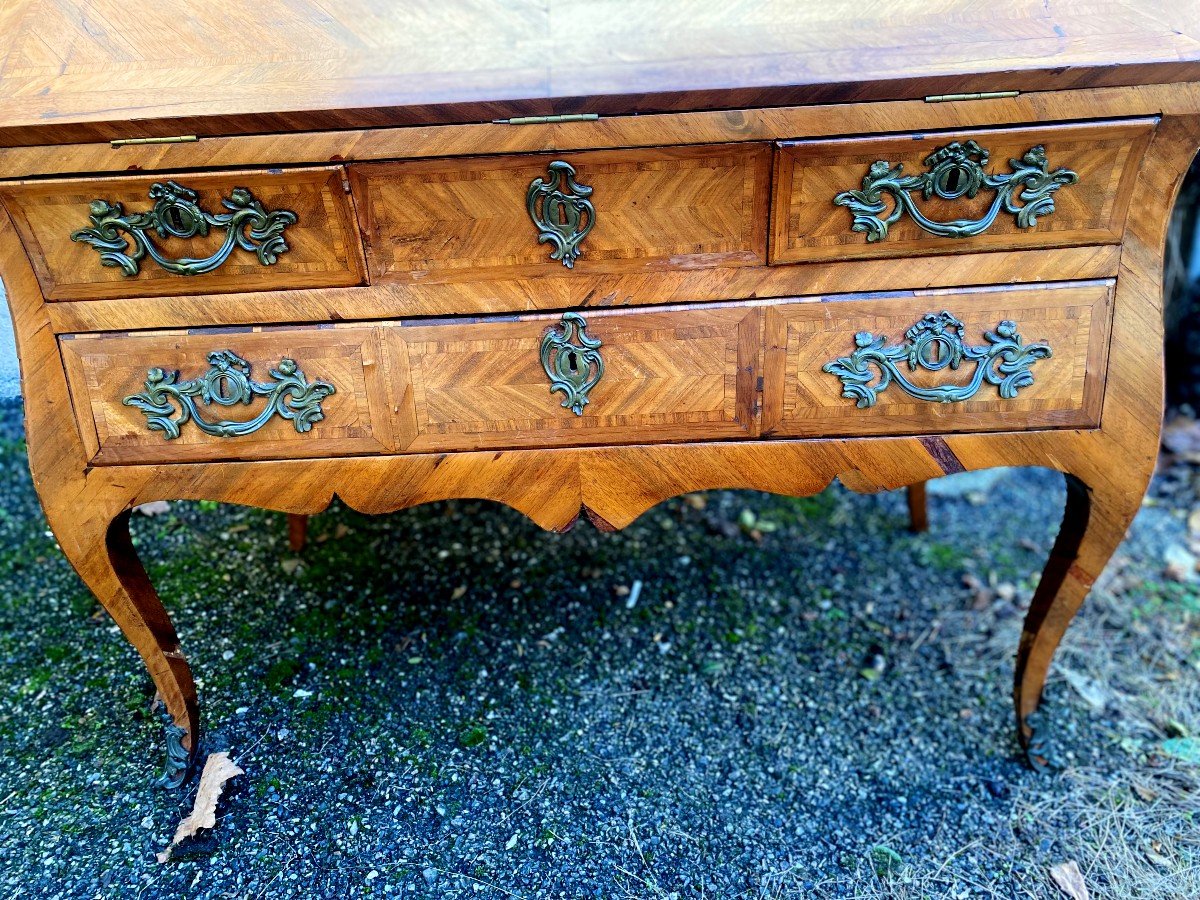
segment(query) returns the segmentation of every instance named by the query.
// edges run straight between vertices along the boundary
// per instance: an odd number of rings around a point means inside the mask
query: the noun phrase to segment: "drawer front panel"
[[[771,147],[763,144],[738,145],[628,150],[350,165],[351,180],[365,240],[372,279],[417,282],[567,275],[568,269],[550,237],[539,243],[542,230],[530,212],[531,201],[538,217],[554,218],[565,231],[566,211],[546,208],[544,195],[553,191],[551,163],[568,163],[593,212],[590,225],[585,215],[567,238],[578,237],[578,260],[570,260],[575,272],[601,274],[765,263]],[[531,197],[531,184],[546,183],[540,196]],[[560,195],[577,195],[562,179]]]
[[[542,360],[542,341],[564,334],[561,317],[538,317],[522,321],[387,328],[387,341],[393,357],[395,390],[406,392],[397,439],[411,451],[694,440],[745,437],[754,433],[754,375],[760,337],[758,310],[726,307],[713,309],[695,308],[635,314],[584,314],[583,338],[601,343],[595,351],[602,373],[581,394],[587,401],[572,408],[568,389],[552,390],[552,378]],[[583,347],[576,332],[574,346]]]
[[[762,428],[764,435],[797,436],[908,434],[1099,426],[1114,285],[1109,281],[1068,285],[927,292],[916,296],[837,300],[779,305],[766,310]]]
[[[358,285],[365,280],[361,245],[340,167],[276,171],[249,171],[27,182],[1,189],[0,194],[29,252],[44,294],[51,300],[177,295]]]
[[[1155,120],[1136,120],[1115,124],[1051,126],[842,140],[797,141],[779,145],[772,214],[772,263],[1116,243],[1120,242],[1139,164],[1154,129]]]
[[[378,331],[373,328],[293,328],[239,333],[202,329],[185,334],[157,333],[66,337],[60,341],[79,426],[97,464],[335,456],[386,452],[391,445],[386,384],[381,369]],[[227,406],[213,398],[217,395],[230,401]],[[247,381],[251,386],[238,395]]]

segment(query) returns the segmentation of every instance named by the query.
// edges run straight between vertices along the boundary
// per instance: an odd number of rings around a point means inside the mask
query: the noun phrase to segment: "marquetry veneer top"
[[[133,136],[241,133],[477,121],[520,115],[592,112],[607,114],[911,98],[937,93],[997,90],[1039,90],[1200,80],[1200,0],[894,0],[866,3],[856,0],[645,3],[641,0],[432,0],[402,4],[387,0],[262,0],[252,3],[230,0],[5,0],[0,3],[0,146],[88,141]]]

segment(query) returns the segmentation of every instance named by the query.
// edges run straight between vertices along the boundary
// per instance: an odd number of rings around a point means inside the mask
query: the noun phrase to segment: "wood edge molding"
[[[1004,99],[931,103],[916,99],[828,105],[785,106],[614,116],[593,121],[516,126],[486,122],[462,124],[365,126],[361,128],[211,136],[192,143],[135,145],[114,149],[106,142],[19,146],[0,138],[0,179],[91,173],[134,173],[142,171],[177,171],[259,165],[292,166],[428,157],[446,157],[699,144],[849,137],[887,132],[931,131],[1019,124],[1025,122],[1048,123],[1200,112],[1200,83],[1079,90],[1041,91]]]
[[[186,328],[203,321],[207,326],[228,327],[325,321],[356,321],[446,317],[452,310],[459,315],[534,313],[566,308],[603,309],[787,297],[864,292],[884,283],[899,291],[981,286],[998,282],[1017,284],[1104,279],[1117,276],[1121,248],[1114,244],[1077,247],[926,256],[918,260],[893,258],[709,269],[621,276],[575,276],[437,285],[382,283],[359,287],[163,297],[49,302],[46,311],[55,334],[177,328]]]
[[[344,107],[308,109],[301,99],[282,106],[278,94],[262,101],[248,101],[235,113],[173,116],[151,106],[138,111],[136,123],[102,109],[59,112],[55,122],[23,120],[12,110],[0,115],[0,143],[9,146],[50,145],[178,135],[217,136],[292,130],[352,129],[375,126],[382,121],[394,126],[432,126],[487,122],[511,117],[591,113],[602,115],[652,115],[757,107],[915,101],[931,95],[1006,90],[1043,91],[1116,89],[1149,85],[1170,85],[1200,80],[1200,58],[1184,58],[1135,63],[1034,66],[964,74],[943,73],[884,79],[750,86],[567,97],[529,97],[520,99],[452,100],[395,105],[386,98],[363,107],[355,106],[352,94]]]

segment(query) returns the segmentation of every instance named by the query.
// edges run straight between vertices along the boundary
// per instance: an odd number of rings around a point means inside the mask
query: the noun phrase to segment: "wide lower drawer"
[[[1155,127],[1155,119],[1138,119],[1119,122],[1025,127],[828,140],[809,140],[781,143],[777,155],[772,206],[771,263],[781,263],[1120,243],[1140,163]]]
[[[6,207],[26,247],[45,296],[52,301],[362,285],[365,278],[361,244],[340,166],[283,170],[251,170],[105,178],[54,179],[0,186],[0,201]]]
[[[1095,426],[1099,423],[1113,287],[1111,280],[1025,288],[1006,287],[789,299],[651,309],[572,312],[511,318],[428,320],[312,326],[63,336],[61,348],[80,428],[97,464],[280,458],[610,444],[925,433]]]
[[[755,427],[755,382],[760,322],[757,308],[703,306],[653,312],[588,314],[586,320],[555,316],[416,324],[386,322],[367,325],[260,329],[249,331],[199,329],[183,334],[70,335],[60,342],[80,426],[98,464],[225,459],[254,459],[587,444],[729,439],[751,435]]]

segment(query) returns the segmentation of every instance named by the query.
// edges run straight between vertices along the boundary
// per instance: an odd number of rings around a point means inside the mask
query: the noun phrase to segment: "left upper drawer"
[[[378,330],[370,327],[307,327],[236,330],[199,329],[189,332],[159,332],[65,336],[59,341],[82,437],[95,464],[205,461],[231,457],[230,438],[236,438],[236,458],[246,460],[377,454],[391,449],[391,418]]]
[[[53,301],[350,286],[364,283],[363,252],[341,166],[279,170],[248,170],[127,177],[38,180],[4,185],[0,194],[30,256],[45,297]]]

